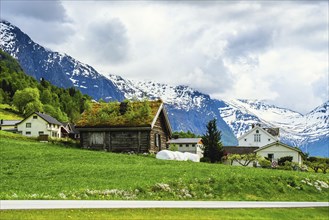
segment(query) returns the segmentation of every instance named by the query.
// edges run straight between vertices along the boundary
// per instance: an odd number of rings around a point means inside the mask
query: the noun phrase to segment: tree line
[[[8,54],[0,50],[0,74],[1,78],[0,89],[0,103],[12,105],[16,107],[18,112],[23,116],[27,116],[35,111],[44,112],[52,116],[58,120],[64,122],[70,121],[75,122],[79,119],[82,112],[90,105],[91,97],[84,95],[77,89],[73,87],[69,88],[60,88],[53,85],[49,82],[42,78],[38,81],[32,77],[27,75],[16,60]]]

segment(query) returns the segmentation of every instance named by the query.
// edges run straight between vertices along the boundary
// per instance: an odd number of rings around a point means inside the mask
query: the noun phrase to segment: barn
[[[82,148],[110,151],[113,152],[131,152],[131,151],[140,153],[145,152],[149,152],[154,153],[166,148],[166,142],[171,138],[172,132],[168,117],[162,100],[150,101],[145,100],[133,102],[127,101],[123,102],[95,103],[87,110],[82,114],[81,118],[77,124],[76,128],[80,133],[80,143]]]

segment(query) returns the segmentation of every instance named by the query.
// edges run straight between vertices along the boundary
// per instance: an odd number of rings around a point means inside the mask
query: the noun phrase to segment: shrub
[[[285,162],[292,162],[293,158],[292,156],[284,156],[286,157],[282,157],[278,159],[278,165],[280,166],[284,166],[285,164]]]
[[[174,144],[172,144],[170,145],[168,150],[173,151],[178,151],[178,145]]]
[[[258,161],[259,165],[263,168],[267,168],[271,167],[271,162],[268,160],[264,158],[259,160]]]

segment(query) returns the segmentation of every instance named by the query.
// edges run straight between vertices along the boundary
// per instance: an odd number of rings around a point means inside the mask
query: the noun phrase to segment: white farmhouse
[[[36,112],[34,112],[34,113],[27,117],[17,124],[17,131],[18,133],[26,136],[37,137],[41,135],[47,135],[50,137],[56,138],[60,138],[61,136],[61,130],[62,124],[54,118],[48,115],[42,113]]]
[[[279,129],[277,128],[263,128],[259,125],[253,125],[252,129],[247,132],[243,135],[238,138],[239,145],[240,147],[244,146],[249,147],[262,147],[269,144],[279,141]]]
[[[176,138],[178,139],[173,139],[168,141],[167,144],[170,146],[176,146],[178,147],[178,151],[183,152],[187,152],[199,155],[201,159],[203,156],[203,145],[202,138]]]
[[[290,156],[293,157],[292,162],[298,163],[300,166],[303,162],[303,155],[302,151],[297,148],[289,146],[278,141],[273,143],[272,143],[262,147],[254,151],[256,153],[261,156],[265,158],[265,157],[269,159],[271,161],[278,161],[279,158]]]

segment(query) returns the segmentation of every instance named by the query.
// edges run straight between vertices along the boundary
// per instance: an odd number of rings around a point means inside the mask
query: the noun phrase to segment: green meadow
[[[242,167],[215,164],[157,160],[153,155],[133,155],[84,150],[77,148],[70,148],[62,144],[40,143],[32,139],[0,131],[0,174],[1,186],[0,199],[4,200],[11,199],[92,199],[157,200],[234,200],[239,201],[243,200],[254,201],[328,201],[329,195],[329,174],[290,171]]]
[[[54,220],[73,219],[104,219],[127,220],[125,219],[136,220],[140,219],[147,220],[182,220],[184,219],[189,220],[193,219],[204,220],[212,219],[231,220],[245,219],[259,220],[257,219],[266,220],[276,219],[285,220],[302,220],[306,219],[319,220],[327,220],[329,209],[327,208],[305,208],[285,209],[279,208],[281,209],[83,209],[47,210],[14,210],[2,211],[0,212],[2,220],[12,219],[37,220],[50,219]]]

